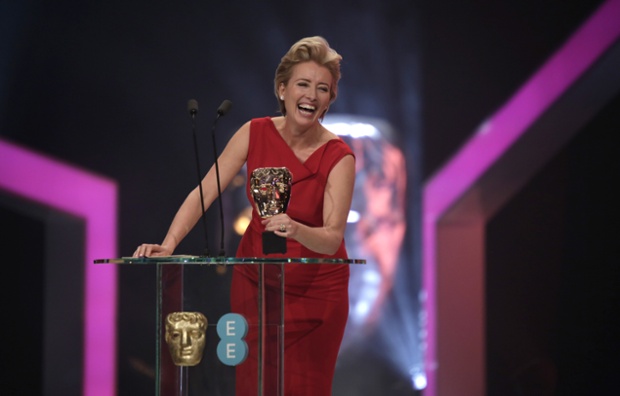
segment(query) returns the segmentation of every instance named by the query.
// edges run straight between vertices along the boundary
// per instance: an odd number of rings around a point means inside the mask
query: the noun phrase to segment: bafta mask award
[[[174,364],[178,366],[194,366],[200,363],[205,345],[206,339],[207,318],[200,312],[174,312],[167,315],[165,329],[165,340],[168,346]]]
[[[281,213],[285,213],[289,202],[292,182],[292,174],[286,167],[267,167],[265,168],[258,168],[253,171],[251,175],[251,192],[258,214],[263,218],[267,218]],[[281,237],[272,232],[264,232],[262,236],[263,248],[263,254],[278,253],[286,254],[286,238]]]

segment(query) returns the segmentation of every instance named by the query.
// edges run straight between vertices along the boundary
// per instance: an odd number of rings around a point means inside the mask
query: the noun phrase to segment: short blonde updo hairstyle
[[[340,67],[342,56],[329,46],[328,42],[322,36],[315,36],[302,39],[295,43],[282,58],[276,70],[274,82],[274,91],[279,104],[280,112],[286,116],[286,110],[284,105],[284,101],[280,99],[278,90],[281,84],[287,85],[291,77],[293,68],[297,64],[309,61],[313,61],[322,66],[327,68],[332,76],[333,82],[330,88],[330,104],[334,102],[337,96],[338,88],[338,83],[341,76]]]

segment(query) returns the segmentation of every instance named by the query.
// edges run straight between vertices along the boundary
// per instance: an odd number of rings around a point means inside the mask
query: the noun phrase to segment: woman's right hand
[[[173,250],[169,248],[165,245],[153,244],[143,244],[138,246],[136,250],[133,254],[133,257],[149,257],[168,256],[173,254]]]

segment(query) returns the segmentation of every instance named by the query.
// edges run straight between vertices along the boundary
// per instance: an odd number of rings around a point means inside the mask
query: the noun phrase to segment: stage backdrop
[[[216,109],[224,98],[233,101],[233,111],[218,123],[218,149],[245,120],[276,113],[272,75],[281,56],[295,40],[308,35],[323,34],[344,57],[339,100],[331,107],[334,115],[372,118],[388,124],[394,133],[385,145],[371,146],[386,157],[390,165],[406,167],[404,216],[406,224],[391,287],[380,313],[359,349],[351,348],[357,330],[348,338],[339,363],[334,395],[409,395],[415,392],[411,377],[424,387],[415,362],[423,346],[425,315],[416,310],[420,298],[418,203],[422,179],[428,179],[482,123],[513,94],[602,1],[317,1],[310,4],[271,0],[267,5],[247,0],[219,3],[191,0],[179,2],[110,0],[105,2],[26,0],[0,2],[0,138],[77,167],[118,185],[117,255],[131,254],[139,242],[160,242],[175,211],[196,180],[191,127],[186,107],[188,98],[199,101],[200,157],[205,166],[211,163],[210,128]],[[602,388],[610,371],[608,350],[617,356],[617,272],[608,257],[615,257],[614,239],[601,226],[614,223],[618,213],[605,211],[618,200],[609,187],[606,169],[618,169],[617,162],[608,163],[614,148],[602,120],[617,126],[618,99],[528,187],[524,194],[489,224],[489,230],[525,230],[490,240],[489,293],[501,288],[509,277],[500,264],[523,246],[506,243],[530,232],[537,223],[514,227],[513,219],[526,219],[533,194],[544,187],[556,198],[568,200],[568,215],[543,237],[562,238],[571,265],[559,267],[562,304],[555,309],[560,320],[545,322],[556,331],[535,339],[553,343],[551,357],[560,371],[558,390],[588,389],[590,380]],[[23,393],[46,394],[44,379],[54,374],[65,389],[62,394],[82,394],[83,290],[78,290],[83,268],[69,267],[77,278],[68,278],[62,310],[70,338],[64,342],[67,359],[61,367],[43,364],[46,283],[44,246],[61,223],[64,231],[53,236],[69,246],[64,253],[79,263],[84,243],[84,219],[56,212],[4,189],[0,192],[0,222],[11,238],[2,240],[12,269],[2,307],[32,328],[10,334],[30,340],[28,361],[3,359],[2,390],[19,389]],[[116,378],[118,395],[152,394],[154,389],[154,272],[124,267],[119,273]],[[513,395],[522,389],[512,381],[516,362],[501,348],[510,338],[499,323],[516,320],[502,305],[489,305],[489,395]],[[205,237],[198,227],[177,250],[179,253],[201,254]],[[211,247],[219,246],[217,211],[209,210]],[[535,214],[558,215],[555,203],[539,206]],[[501,294],[495,301],[519,301],[519,293]],[[3,343],[2,356],[12,356],[19,352]],[[549,187],[558,174],[572,181]],[[406,356],[404,361],[392,352],[395,344]],[[521,285],[529,287],[527,276],[520,272]],[[596,277],[582,268],[594,264]],[[534,245],[544,252],[545,245],[539,239]],[[526,330],[520,341],[533,339]],[[229,234],[230,249],[234,249],[234,235]]]

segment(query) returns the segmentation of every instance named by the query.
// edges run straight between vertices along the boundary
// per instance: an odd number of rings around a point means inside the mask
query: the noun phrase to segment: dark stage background
[[[345,57],[339,97],[331,112],[376,117],[390,121],[396,132],[395,142],[405,153],[408,176],[408,227],[403,255],[413,268],[403,270],[413,285],[419,284],[419,193],[422,185],[483,121],[502,105],[601,2],[590,0],[568,1],[358,1],[297,3],[291,2],[117,1],[0,1],[0,137],[116,180],[119,186],[119,255],[130,255],[140,242],[160,242],[179,204],[196,181],[187,99],[198,99],[203,164],[212,164],[208,133],[215,110],[224,98],[234,102],[232,111],[217,124],[220,149],[236,128],[252,117],[276,114],[271,80],[280,58],[293,42],[307,35],[322,35]],[[620,99],[616,98],[488,224],[487,281],[487,395],[611,395],[611,381],[619,354],[617,243],[618,193],[612,186],[618,178],[618,145],[612,135],[619,130]],[[121,268],[119,298],[118,395],[153,395],[153,352],[154,273],[142,268]],[[3,307],[18,317],[25,308],[34,314],[31,333],[13,330],[10,337],[41,339],[43,297],[41,268],[31,265],[45,255],[36,247],[44,245],[46,223],[22,214],[10,196],[2,202],[3,249],[17,270],[3,293]],[[337,395],[413,395],[408,379],[369,348],[361,348],[357,364],[339,372]],[[41,342],[30,342],[20,352],[3,344],[2,356],[31,355],[35,362],[3,359],[2,388],[18,396],[42,393]],[[179,247],[177,252],[201,254],[204,243],[199,227]],[[213,227],[211,242],[216,247],[218,227]],[[209,219],[217,225],[217,211],[209,210]]]

